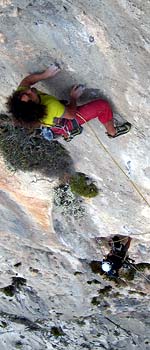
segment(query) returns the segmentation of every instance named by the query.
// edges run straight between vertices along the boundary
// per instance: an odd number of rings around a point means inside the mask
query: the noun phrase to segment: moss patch
[[[112,290],[112,286],[108,285],[109,286],[106,286],[102,289],[101,289],[98,291],[101,296],[103,295],[104,296],[108,296],[110,291]]]
[[[121,273],[122,277],[126,279],[128,281],[132,281],[134,278],[136,273],[135,269],[133,269],[132,267],[126,270],[126,271]]]
[[[64,332],[63,332],[61,327],[59,327],[53,326],[51,329],[51,334],[56,337],[63,336],[64,334]]]
[[[93,273],[101,273],[102,269],[101,271],[100,262],[101,261],[94,261],[94,260],[90,262],[89,266],[90,266]]]
[[[17,341],[15,344],[15,348],[17,349],[21,349],[23,345],[24,344],[20,341]]]
[[[124,272],[122,271],[121,273],[122,277],[129,281],[130,281],[134,280],[135,276],[139,275],[138,274],[138,270],[141,273],[145,271],[146,269],[149,270],[150,270],[150,264],[145,262],[143,263],[134,264],[133,267],[131,266]],[[134,267],[135,265],[135,269]]]
[[[74,272],[74,274],[75,276],[80,275],[84,274],[83,273],[79,271],[78,271]]]
[[[57,208],[58,206],[59,211],[61,212],[63,216],[72,217],[77,218],[75,219],[80,219],[84,216],[85,212],[85,209],[83,205],[82,204],[82,199],[78,196],[75,194],[71,192],[69,185],[60,185],[54,189],[54,203]]]
[[[142,296],[148,295],[147,294],[141,291],[137,290],[129,290],[128,293],[130,294],[134,294],[132,295],[138,294]]]
[[[40,132],[37,130],[33,135],[29,134],[29,130],[22,128],[16,128],[10,125],[3,127],[0,126],[0,152],[7,164],[12,170],[33,171],[38,171],[45,176],[62,178],[65,173],[72,173],[73,165],[72,159],[67,151],[63,146],[56,141],[51,143],[40,136]],[[3,118],[0,116],[0,120]]]
[[[142,271],[144,271],[146,269],[150,270],[150,264],[148,263],[147,263],[143,262],[145,263],[140,263],[136,264],[136,266],[137,270]]]
[[[7,323],[4,321],[0,321],[0,327],[2,328],[6,328],[7,327]]]
[[[0,291],[4,293],[6,296],[13,297],[15,295],[16,289],[13,285],[8,285],[10,286],[7,286],[3,288],[0,289]]]
[[[99,297],[93,297],[91,301],[92,304],[95,305],[99,305],[100,304],[100,300]]]
[[[71,191],[78,194],[79,195],[85,197],[92,198],[90,197],[95,197],[98,193],[99,192],[97,187],[94,183],[89,177],[82,173],[79,172],[77,173],[71,177],[70,182]]]
[[[103,299],[99,296],[96,297],[96,296],[92,298],[91,303],[92,304],[96,306],[102,305],[100,306],[103,308],[109,308],[109,303],[104,299]]]
[[[21,286],[26,285],[26,279],[22,277],[18,277],[14,276],[13,278],[12,276],[12,284],[14,287],[19,289]]]
[[[81,318],[82,319],[76,319],[76,323],[80,326],[84,326],[86,324],[85,320]]]
[[[101,284],[101,282],[95,279],[94,279],[90,281],[87,281],[87,284],[91,285],[92,284]]]
[[[6,296],[13,297],[15,295],[16,291],[20,289],[22,287],[20,286],[26,285],[26,279],[22,278],[23,277],[18,277],[14,276],[13,278],[12,276],[12,284],[0,289],[0,291],[6,295]]]

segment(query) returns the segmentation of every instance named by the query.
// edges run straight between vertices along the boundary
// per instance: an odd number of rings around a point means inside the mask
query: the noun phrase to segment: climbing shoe
[[[127,122],[125,124],[116,126],[116,134],[114,136],[107,134],[109,138],[115,138],[119,136],[123,135],[129,132],[131,128],[132,124],[131,126],[131,123]]]

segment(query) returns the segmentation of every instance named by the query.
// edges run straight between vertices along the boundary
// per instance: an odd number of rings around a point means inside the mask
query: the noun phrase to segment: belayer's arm
[[[127,242],[124,247],[125,248],[125,252],[126,251],[129,249],[131,241],[131,237],[129,237]]]
[[[54,65],[52,65],[44,71],[40,73],[31,74],[27,76],[20,82],[19,86],[22,87],[29,87],[35,84],[40,81],[45,80],[49,78],[51,78],[55,76],[59,71],[60,73],[60,68],[56,65],[52,64]]]

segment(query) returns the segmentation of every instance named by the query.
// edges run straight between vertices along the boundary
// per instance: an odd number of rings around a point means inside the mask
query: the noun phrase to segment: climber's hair
[[[46,113],[46,108],[44,105],[38,104],[34,102],[30,101],[26,102],[25,101],[21,101],[21,97],[23,93],[22,91],[15,91],[8,99],[6,105],[9,112],[11,113],[15,120],[21,123],[28,123],[28,124],[36,122],[40,122],[45,115]]]

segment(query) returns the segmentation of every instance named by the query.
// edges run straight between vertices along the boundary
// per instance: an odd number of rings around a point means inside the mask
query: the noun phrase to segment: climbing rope
[[[126,240],[128,236],[125,236],[125,237],[118,240],[115,240],[115,242],[120,242]],[[140,235],[143,235],[141,236],[149,234],[150,236],[150,231],[146,232],[140,232]],[[133,234],[131,231],[130,235]],[[134,238],[132,237],[131,237],[132,239]],[[116,235],[117,235],[117,234],[116,233]],[[113,236],[114,236],[114,235],[113,234]]]
[[[145,202],[150,208],[150,204],[141,192],[137,185],[133,182],[122,168],[120,165],[108,150],[102,142],[97,135],[95,131],[92,127],[91,125],[87,124],[90,129],[93,133],[99,144],[105,151],[117,166],[120,170],[125,176],[132,185],[133,187],[139,195]],[[87,121],[78,113],[75,114],[80,118],[86,123]]]
[[[123,241],[127,239],[128,237],[127,236],[118,240],[115,240],[114,243]],[[113,241],[112,239],[113,237],[110,239]]]

